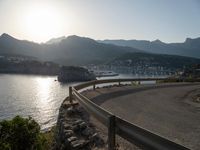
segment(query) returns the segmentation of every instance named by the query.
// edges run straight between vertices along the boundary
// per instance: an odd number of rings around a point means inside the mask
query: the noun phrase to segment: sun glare
[[[39,102],[44,105],[44,104],[47,105],[49,98],[50,93],[52,84],[52,79],[50,78],[37,78],[36,80],[37,88],[38,92]]]
[[[39,4],[35,5],[32,5],[31,8],[30,7],[25,15],[25,24],[26,32],[31,36],[39,38],[38,40],[46,40],[50,38],[48,37],[53,37],[62,33],[63,26],[62,28],[63,22],[62,24],[63,20],[62,15],[60,11],[54,7],[49,5]]]

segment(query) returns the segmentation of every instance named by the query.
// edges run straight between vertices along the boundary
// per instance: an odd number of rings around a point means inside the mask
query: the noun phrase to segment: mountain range
[[[106,64],[124,55],[131,53],[131,58],[133,54],[140,53],[141,55],[136,56],[140,57],[145,54],[145,60],[149,56],[157,58],[158,56],[162,59],[165,55],[155,55],[152,53],[167,54],[174,54],[184,56],[188,56],[184,57],[184,61],[192,59],[190,58],[186,59],[187,57],[195,57],[200,58],[200,49],[199,51],[200,43],[200,38],[194,39],[188,39],[183,43],[169,43],[171,44],[164,43],[158,40],[150,42],[151,41],[142,41],[132,40],[128,41],[124,40],[112,40],[96,41],[90,38],[85,37],[81,37],[74,35],[66,37],[54,38],[45,43],[40,44],[29,41],[17,39],[5,33],[0,36],[0,55],[17,55],[30,56],[42,61],[52,61],[58,63],[62,65],[77,65],[100,64]],[[164,57],[168,59],[183,58],[179,56]]]
[[[106,44],[112,44],[120,46],[125,46],[132,47],[143,50],[147,52],[153,53],[164,54],[179,55],[183,56],[200,58],[200,38],[190,39],[192,38],[188,38],[182,43],[165,43],[159,40],[152,41],[142,40],[106,40],[98,41],[98,42]]]
[[[88,38],[75,36],[76,35],[66,37],[59,41],[59,40],[54,39],[49,42],[42,44],[40,44],[24,40],[19,40],[7,34],[2,34],[0,37],[0,55],[24,55],[34,57],[40,60],[51,61],[66,65],[83,65],[91,63],[97,64],[106,62],[110,60],[112,58],[117,57],[128,52],[143,52],[143,51],[133,48],[129,47],[119,46],[109,44],[105,44],[99,43],[92,39]]]

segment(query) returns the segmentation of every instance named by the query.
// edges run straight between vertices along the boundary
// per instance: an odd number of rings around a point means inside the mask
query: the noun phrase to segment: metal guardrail
[[[95,86],[99,84],[110,83],[117,83],[121,84],[121,82],[143,81],[154,81],[163,80],[163,78],[141,78],[139,79],[119,79],[97,80],[91,81],[81,84],[77,85],[73,87],[69,87],[69,98],[72,103],[72,101],[73,96],[74,96],[84,108],[94,116],[102,123],[107,127],[108,127],[108,146],[109,150],[114,150],[115,148],[115,136],[116,134],[132,143],[136,144],[144,149],[163,150],[188,150],[190,149],[185,147],[181,145],[180,145],[160,136],[153,133],[147,130],[137,126],[127,121],[120,118],[120,117],[116,116],[99,106],[83,95],[78,92],[78,91],[87,87],[93,86],[94,91],[95,90]]]
[[[116,83],[117,81],[120,85],[121,82],[126,82],[141,81],[154,81],[152,80],[160,81],[164,79],[165,78],[155,78],[157,79],[151,78],[140,78],[136,79],[132,78],[129,78],[125,79],[111,79],[99,80],[95,80],[91,81],[81,84],[75,86],[73,87],[77,90],[83,89],[90,86],[93,86],[93,89],[95,89],[95,86],[99,84],[112,83]]]
[[[109,121],[109,117],[113,115],[112,114],[104,109],[100,107],[94,103],[84,96],[79,93],[78,92],[78,91],[73,88],[73,92],[74,96],[78,99],[79,103],[87,110],[95,116],[100,121],[105,125],[107,126]]]
[[[116,132],[118,135],[132,143],[134,143],[139,146],[147,149],[166,150],[187,150],[189,149],[185,147],[175,143],[169,140],[147,130],[137,126],[122,119],[118,117],[116,117]]]

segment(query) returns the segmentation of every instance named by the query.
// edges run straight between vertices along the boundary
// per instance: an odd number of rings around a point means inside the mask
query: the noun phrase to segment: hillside
[[[119,66],[133,66],[152,67],[152,66],[156,67],[161,66],[159,67],[171,68],[178,69],[176,68],[181,68],[192,65],[193,64],[198,64],[200,63],[200,59],[188,57],[172,55],[157,54],[133,53],[128,53],[116,58],[108,63],[110,65]]]
[[[34,59],[35,58],[20,56],[16,56],[12,55],[14,56],[1,56],[0,59],[0,73],[18,74],[30,74],[47,75],[57,75],[60,69],[60,66],[54,63],[50,62],[41,62]]]
[[[165,43],[159,40],[152,41],[142,40],[109,40],[97,41],[101,43],[112,44],[120,46],[126,46],[133,47],[139,49],[141,49],[147,52],[163,54],[179,55],[184,56],[195,57],[200,58],[200,38],[193,39],[189,38],[188,38],[182,43]]]
[[[125,46],[120,46],[109,44],[100,43],[92,39],[84,37],[74,36],[76,35],[65,37],[55,38],[46,43],[40,44],[24,40],[19,40],[7,34],[3,34],[0,38],[0,55],[21,55],[31,57],[39,61],[52,61],[64,65],[80,65],[97,64],[95,65],[104,64],[109,64],[109,63],[123,58],[132,59],[135,64],[142,61],[143,63],[150,64],[154,63],[169,66],[182,66],[193,63],[197,63],[200,61],[197,59],[177,56],[167,55],[157,55],[143,51],[138,49]],[[179,51],[187,49],[191,47],[196,51],[199,47],[198,43],[200,39],[187,39],[185,43],[181,44],[179,43],[175,44],[166,44],[158,40],[153,42],[149,42],[157,46],[157,49],[161,50],[172,47],[184,47]],[[143,47],[147,46],[145,50],[153,52],[150,45],[147,41],[141,41],[137,42],[144,46]],[[191,54],[187,51],[188,52],[187,56],[190,56],[193,52],[191,49]],[[198,51],[195,56],[198,57]],[[162,52],[168,53],[167,50]],[[149,49],[147,48],[149,44]],[[158,51],[155,52],[158,53]]]
[[[9,35],[4,33],[0,37],[0,54],[3,55],[25,55],[33,57],[39,57],[43,51],[43,49],[41,45],[33,42],[22,40],[20,40],[16,39]]]
[[[61,42],[56,42],[55,43],[56,39],[52,40],[49,42],[45,44],[40,44],[28,41],[23,40],[19,40],[7,34],[2,34],[0,38],[0,55],[6,55],[4,54],[15,55],[22,55],[35,57],[40,60],[45,61],[52,61],[65,65],[84,65],[92,63],[97,64],[104,63],[127,52],[143,52],[139,50],[134,48],[119,46],[117,46],[109,44],[103,44],[99,43],[92,39],[83,37],[74,36],[70,36],[66,38],[62,38]]]
[[[109,44],[103,44],[99,43],[92,39],[88,38],[81,37],[75,36],[70,36],[56,44],[46,45],[46,50],[54,57],[50,57],[51,60],[54,61],[64,64],[71,64],[80,65],[94,63],[94,64],[98,64],[106,62],[127,52],[140,52],[140,50],[134,48],[118,46],[113,45]]]

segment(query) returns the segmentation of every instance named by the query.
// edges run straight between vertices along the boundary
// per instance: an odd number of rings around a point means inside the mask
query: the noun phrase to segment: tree
[[[38,123],[30,117],[28,118],[23,118],[19,116],[17,116],[12,119],[13,120],[5,120],[0,122],[0,149],[11,150],[42,150],[44,145],[46,141],[44,137],[40,132],[40,127]]]

